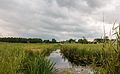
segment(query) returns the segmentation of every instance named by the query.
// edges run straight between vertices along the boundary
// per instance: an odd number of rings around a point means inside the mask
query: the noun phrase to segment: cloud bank
[[[18,37],[33,37],[47,39],[55,38],[59,40],[63,40],[67,39],[72,38],[78,39],[83,37],[84,36],[90,39],[103,36],[103,12],[105,21],[104,23],[106,27],[106,34],[109,35],[110,28],[115,20],[117,19],[119,23],[120,19],[120,1],[118,0],[103,0],[105,1],[99,0],[0,0],[0,36],[3,37],[11,37],[9,36]]]

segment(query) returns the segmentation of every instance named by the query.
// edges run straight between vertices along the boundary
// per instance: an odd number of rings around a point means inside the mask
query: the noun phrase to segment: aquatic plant
[[[29,52],[26,54],[26,58],[25,56],[24,58],[21,62],[20,66],[17,71],[17,73],[28,74],[55,74],[56,69],[54,67],[55,64],[51,62],[51,61],[40,55],[35,54],[31,51],[27,51]]]

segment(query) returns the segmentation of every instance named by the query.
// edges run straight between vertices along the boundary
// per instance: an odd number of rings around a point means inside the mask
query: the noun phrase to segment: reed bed
[[[37,44],[35,47],[35,44],[28,44],[12,43],[0,43],[0,68],[1,66],[0,70],[0,74],[54,74],[55,72],[54,63],[50,62],[50,60],[46,59],[47,58],[43,56],[42,57],[41,52],[43,52],[44,49],[47,50],[49,49],[45,49],[51,47],[52,49],[52,46],[54,47],[54,45],[45,45]],[[35,50],[35,49],[39,49],[40,50]]]

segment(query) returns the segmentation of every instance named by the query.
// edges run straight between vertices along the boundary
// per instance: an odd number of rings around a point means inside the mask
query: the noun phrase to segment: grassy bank
[[[19,74],[17,73],[24,74],[54,74],[56,71],[54,67],[54,62],[53,64],[50,60],[46,59],[46,55],[47,56],[53,51],[57,49],[61,49],[61,54],[62,52],[65,58],[66,58],[72,63],[76,65],[86,66],[87,65],[91,66],[95,71],[96,74],[119,74],[120,68],[120,61],[119,63],[120,55],[120,51],[119,53],[116,49],[116,45],[112,46],[110,45],[112,44],[106,44],[104,47],[103,44],[61,44],[33,44],[11,43],[0,43],[0,74]]]
[[[96,74],[119,74],[120,72],[120,66],[119,68],[120,64],[119,59],[120,59],[119,52],[116,53],[117,49],[116,51],[116,45],[113,45],[113,47],[110,43],[105,45],[103,44],[83,44],[85,45],[73,44],[75,45],[69,44],[63,45],[61,48],[61,53],[63,53],[64,57],[68,59],[69,61],[75,65],[87,66],[91,66]]]
[[[14,43],[0,43],[0,68],[1,66],[0,70],[0,74],[20,74],[18,73],[23,74],[54,74],[55,70],[54,68],[54,64],[45,58],[46,57],[42,55],[44,54],[40,54],[45,50],[44,55],[46,55],[50,53],[56,46],[54,45],[48,44],[50,45],[44,44],[20,44],[16,43],[18,44]],[[51,51],[46,51],[49,50]]]

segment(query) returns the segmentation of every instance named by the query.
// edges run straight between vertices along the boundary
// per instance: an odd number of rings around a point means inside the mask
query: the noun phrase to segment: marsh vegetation
[[[60,49],[60,53],[56,53],[58,54],[62,54],[62,60],[65,59],[67,59],[69,63],[73,66],[73,65],[78,67],[86,67],[87,69],[88,65],[92,70],[94,73],[99,74],[119,74],[120,69],[119,65],[120,66],[119,60],[120,58],[120,52],[114,48],[118,48],[117,47],[115,44],[113,47],[109,44],[106,44],[104,48],[103,49],[103,44],[62,44],[64,45],[56,44],[32,44],[14,43],[0,43],[0,74],[56,74],[58,70],[56,69],[58,69],[55,64],[56,62],[53,61],[47,58],[51,55],[52,52],[58,50],[56,49]],[[63,69],[68,71],[61,71],[65,73],[62,74],[69,74],[69,70],[70,72],[72,67],[68,67]],[[71,72],[71,74],[75,74],[73,73]],[[78,68],[80,69],[82,68]]]

